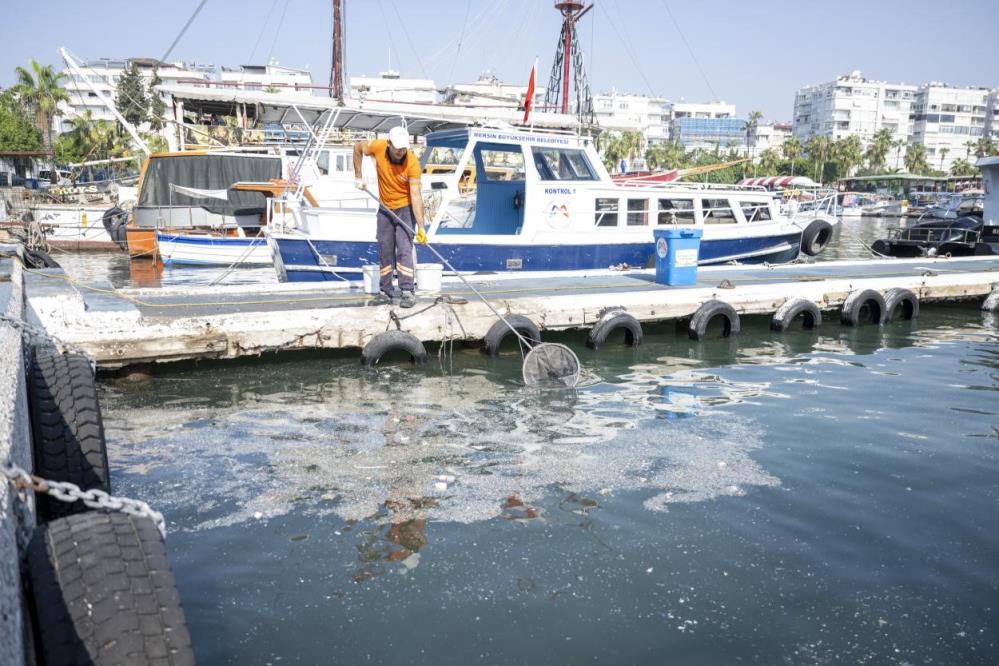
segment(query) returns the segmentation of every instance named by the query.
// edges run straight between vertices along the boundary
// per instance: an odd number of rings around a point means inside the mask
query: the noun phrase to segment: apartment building
[[[911,114],[917,91],[915,85],[893,84],[864,78],[860,71],[854,71],[833,81],[801,88],[795,96],[792,133],[805,145],[814,136],[826,136],[833,140],[856,134],[866,147],[876,132],[883,128],[891,129],[896,141],[907,142],[912,133]]]
[[[913,107],[913,130],[909,145],[921,144],[925,147],[928,163],[932,168],[947,171],[955,159],[972,159],[975,151],[974,144],[985,135],[999,136],[999,116],[996,105],[997,90],[967,87],[963,88],[950,86],[943,83],[931,82],[919,87]]]
[[[669,138],[670,103],[664,98],[652,97],[620,93],[612,89],[609,93],[594,95],[593,104],[596,121],[602,130],[616,132],[639,132],[645,137],[646,145],[667,142]]]
[[[372,101],[435,104],[438,99],[437,89],[433,80],[429,79],[417,79],[401,78],[400,72],[390,69],[379,73],[378,77],[360,76],[352,76],[349,80],[351,98],[361,100],[368,100]]]
[[[314,93],[312,76],[310,72],[305,69],[283,66],[275,62],[262,65],[242,65],[234,67],[222,66],[220,74],[220,81],[224,87],[258,91],[267,90],[293,94],[310,95]]]
[[[192,82],[208,82],[214,78],[216,66],[180,62],[164,63],[149,58],[115,59],[103,58],[84,62],[80,68],[83,76],[75,74],[67,68],[63,85],[69,97],[69,101],[60,105],[60,115],[55,125],[57,132],[70,130],[69,121],[90,111],[93,118],[99,120],[114,120],[114,115],[100,99],[95,88],[113,103],[119,79],[130,65],[134,64],[147,84],[151,80],[155,69],[163,83]]]
[[[747,147],[747,120],[736,117],[736,106],[723,101],[706,103],[692,103],[682,101],[671,104],[669,112],[670,124],[670,138],[682,144],[688,151],[696,149],[727,151],[733,149],[745,154]]]
[[[783,123],[776,122],[768,124],[758,124],[750,135],[751,146],[750,147],[758,162],[761,153],[768,149],[772,149],[780,153],[783,145],[786,140],[792,136],[792,123]]]

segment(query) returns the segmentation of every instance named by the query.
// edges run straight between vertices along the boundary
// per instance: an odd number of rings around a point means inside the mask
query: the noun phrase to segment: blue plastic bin
[[[699,249],[702,230],[694,228],[654,228],[656,259],[656,283],[675,286],[696,284]]]

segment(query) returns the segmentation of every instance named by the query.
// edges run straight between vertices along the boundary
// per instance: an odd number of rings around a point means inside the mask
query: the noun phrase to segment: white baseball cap
[[[408,149],[410,144],[408,132],[402,126],[396,126],[389,131],[388,140],[391,146],[396,149]]]

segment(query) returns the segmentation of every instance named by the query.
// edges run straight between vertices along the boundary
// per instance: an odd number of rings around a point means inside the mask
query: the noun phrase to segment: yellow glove
[[[422,226],[418,226],[415,235],[415,239],[417,243],[423,245],[427,243],[427,237],[424,230]]]

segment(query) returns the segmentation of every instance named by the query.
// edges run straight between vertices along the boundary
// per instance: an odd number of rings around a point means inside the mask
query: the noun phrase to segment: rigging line
[[[283,23],[290,0],[285,0],[276,30],[275,31],[274,37],[267,59],[267,64],[271,63],[272,54],[278,40]]]
[[[629,58],[643,80],[652,96],[657,98],[657,96],[635,56],[630,47],[627,41],[623,36],[610,14],[607,12],[602,3],[598,3],[598,6],[605,16],[624,47]]]
[[[391,61],[391,59],[393,52],[401,68],[401,58],[395,46],[395,41],[390,30],[388,18],[385,12],[382,0],[377,0],[378,6],[383,19],[383,23],[386,31],[389,35],[389,48],[390,52],[389,56]],[[389,69],[391,69],[391,62],[389,64]]]
[[[198,14],[207,2],[207,0],[202,0],[191,16],[185,24],[166,52],[160,60],[161,62],[165,62]]]
[[[271,18],[273,12],[279,0],[273,0],[264,22],[263,23],[257,38],[247,62],[252,63],[257,49],[264,33],[265,32]]]
[[[466,35],[470,38],[478,28],[484,16],[495,8],[495,4],[488,2],[468,24]],[[438,60],[446,54],[452,47],[456,43],[456,39],[449,39],[429,57],[428,62],[432,67],[436,64]]]
[[[405,23],[400,14],[394,0],[388,0],[393,9],[399,22],[402,27],[404,35],[410,47],[413,52],[424,78],[428,79],[430,78],[427,73],[419,56],[419,53],[412,41]]]
[[[452,61],[447,83],[450,85],[453,81],[453,76],[454,68],[460,56],[463,37],[464,37],[464,32],[466,27],[471,4],[471,0],[466,0],[466,9],[463,20],[461,30],[459,35],[455,57]]]
[[[699,72],[714,100],[718,100],[719,98],[709,81],[694,52],[665,0],[660,0],[689,53],[689,54]]]

